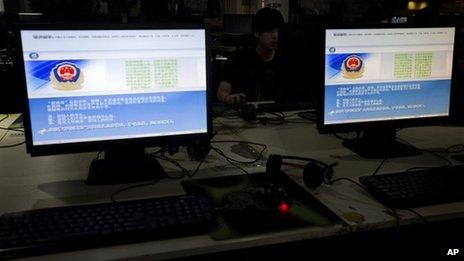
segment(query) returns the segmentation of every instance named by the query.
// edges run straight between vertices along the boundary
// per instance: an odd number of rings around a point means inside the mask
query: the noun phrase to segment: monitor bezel
[[[339,24],[322,26],[321,31],[322,49],[320,53],[321,57],[320,78],[322,81],[318,89],[318,95],[319,101],[317,109],[317,128],[320,133],[331,133],[344,132],[359,131],[372,128],[400,128],[439,125],[445,123],[451,119],[453,106],[452,101],[456,88],[457,50],[459,26],[457,24],[447,23],[443,24],[365,24],[343,25]],[[418,118],[401,119],[359,122],[349,123],[325,124],[325,67],[326,59],[325,55],[326,43],[326,34],[327,30],[340,29],[386,29],[390,28],[394,29],[409,28],[443,28],[445,27],[451,27],[455,28],[453,55],[452,73],[448,116],[442,116]]]
[[[33,156],[40,156],[109,150],[124,147],[144,147],[146,148],[170,145],[171,146],[180,146],[192,144],[198,141],[210,140],[213,135],[211,109],[211,85],[212,81],[211,76],[211,49],[209,28],[203,25],[189,24],[155,25],[151,24],[111,24],[107,25],[85,24],[80,25],[74,24],[35,24],[31,25],[19,25],[14,29],[17,36],[15,58],[18,65],[18,76],[20,80],[22,91],[22,95],[25,101],[23,111],[25,112],[23,116],[26,141],[26,151]],[[30,117],[30,111],[27,92],[26,78],[24,73],[25,69],[23,55],[22,44],[20,34],[22,30],[119,30],[183,30],[204,30],[205,34],[205,53],[206,75],[206,105],[207,129],[205,133],[200,133],[164,136],[134,138],[81,142],[76,142],[59,144],[33,145]]]

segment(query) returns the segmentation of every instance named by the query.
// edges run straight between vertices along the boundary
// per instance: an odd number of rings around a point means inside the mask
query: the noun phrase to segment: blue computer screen
[[[22,30],[21,35],[33,145],[44,145],[109,140],[207,133],[206,57],[205,30],[199,29],[183,30]]]
[[[325,33],[325,74],[324,105],[324,125],[408,119],[449,116],[455,32],[455,27],[436,27],[434,28],[388,28],[366,29],[328,29]]]

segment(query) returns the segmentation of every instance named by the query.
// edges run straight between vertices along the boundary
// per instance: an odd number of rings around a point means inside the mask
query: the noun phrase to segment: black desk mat
[[[183,181],[182,184],[186,192],[190,194],[206,196],[211,200],[215,208],[219,223],[218,228],[209,235],[216,240],[223,240],[241,237],[281,231],[306,227],[329,226],[340,224],[343,221],[319,201],[288,177],[283,175],[279,182],[280,187],[285,188],[290,199],[289,210],[284,212],[278,209],[278,204],[270,204],[267,198],[256,197],[256,188],[269,183],[268,176],[264,173],[257,173],[259,174],[231,176],[202,179],[195,179]]]

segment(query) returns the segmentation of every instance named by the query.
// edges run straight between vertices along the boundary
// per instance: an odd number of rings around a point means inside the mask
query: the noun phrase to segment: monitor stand
[[[155,157],[145,154],[145,148],[141,147],[121,147],[105,151],[105,155],[103,159],[99,159],[93,160],[90,166],[88,177],[86,183],[89,185],[102,185],[128,183],[140,182],[156,180],[165,177],[166,173]]]
[[[364,158],[374,159],[381,158],[393,158],[406,157],[421,154],[421,152],[416,148],[410,145],[398,141],[396,137],[396,129],[392,128],[371,128],[363,130],[363,134],[361,138],[343,141],[343,145],[357,154]]]

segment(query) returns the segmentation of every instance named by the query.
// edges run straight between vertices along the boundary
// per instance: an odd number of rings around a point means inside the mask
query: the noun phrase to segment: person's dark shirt
[[[231,84],[233,94],[240,93],[244,93],[248,101],[273,100],[277,100],[280,96],[284,87],[283,85],[285,77],[284,68],[284,64],[277,51],[271,61],[263,61],[258,55],[255,49],[238,50],[228,61],[225,68],[223,80]]]

